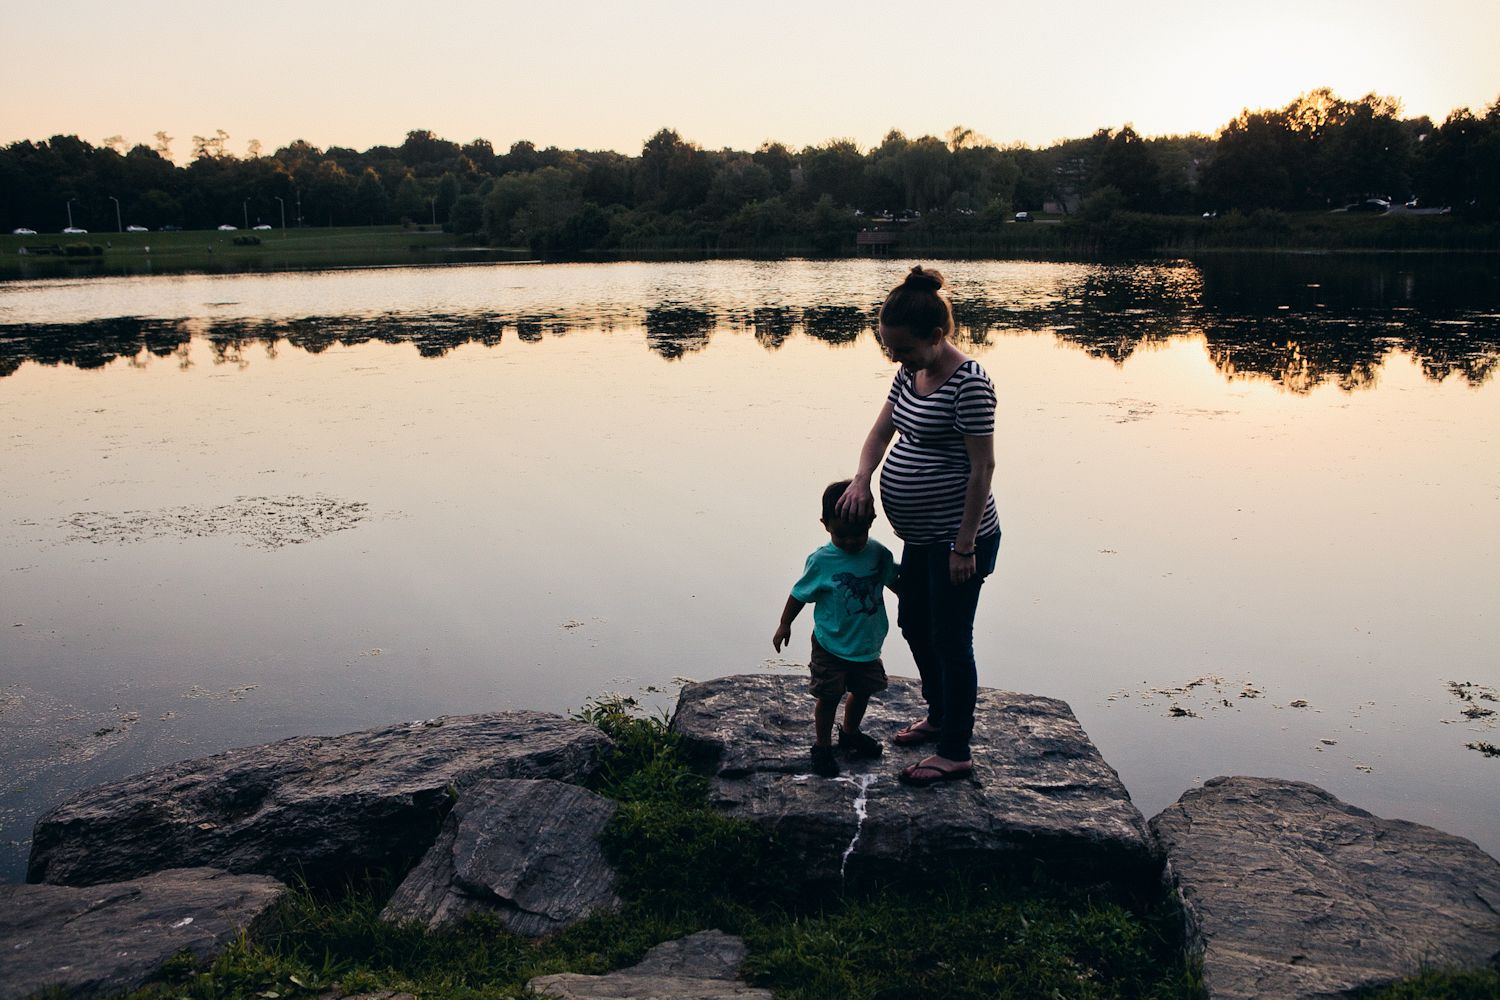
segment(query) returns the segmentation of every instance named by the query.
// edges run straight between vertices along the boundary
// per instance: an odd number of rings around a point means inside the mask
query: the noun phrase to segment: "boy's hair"
[[[867,526],[872,523],[874,519],[873,514],[863,517],[852,518],[841,516],[835,511],[835,506],[846,490],[853,483],[850,478],[827,485],[822,496],[822,521],[828,522],[837,520],[855,526]]]

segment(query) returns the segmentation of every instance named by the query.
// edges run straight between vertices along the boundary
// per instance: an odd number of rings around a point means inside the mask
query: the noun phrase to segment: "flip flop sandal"
[[[899,779],[903,784],[920,787],[946,782],[972,778],[974,772],[972,764],[968,767],[951,770],[944,770],[934,765],[917,763],[909,766],[901,771]]]
[[[936,740],[940,734],[940,729],[928,727],[924,720],[897,731],[892,737],[892,742],[899,746],[912,746]]]

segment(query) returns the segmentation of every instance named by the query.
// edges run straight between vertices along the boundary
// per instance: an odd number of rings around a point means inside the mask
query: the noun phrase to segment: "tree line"
[[[833,251],[849,246],[857,229],[902,219],[956,231],[992,230],[1019,210],[1089,214],[1114,210],[1158,214],[1326,210],[1376,197],[1451,207],[1454,214],[1488,222],[1500,217],[1500,98],[1483,111],[1455,110],[1439,125],[1424,117],[1404,118],[1399,100],[1374,94],[1347,101],[1325,88],[1302,95],[1282,109],[1244,111],[1213,136],[1142,137],[1129,125],[1041,148],[1002,147],[961,126],[940,137],[890,134],[868,151],[843,138],[799,149],[768,141],[754,151],[706,150],[666,128],[646,140],[639,155],[516,144],[501,154],[484,138],[461,144],[420,129],[409,132],[399,146],[324,149],[299,140],[266,155],[253,140],[242,157],[228,151],[228,135],[193,136],[191,161],[179,167],[170,159],[172,137],[157,132],[155,144],[127,146],[117,135],[97,146],[72,135],[0,147],[0,232],[20,227],[56,232],[68,221],[100,233],[124,226],[211,228],[218,225],[324,226],[425,224],[552,256],[594,250],[774,248],[795,245]]]

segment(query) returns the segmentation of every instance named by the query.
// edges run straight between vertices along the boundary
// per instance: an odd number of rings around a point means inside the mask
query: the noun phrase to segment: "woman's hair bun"
[[[889,326],[909,328],[920,336],[926,337],[937,331],[945,335],[951,335],[954,329],[952,307],[944,287],[946,281],[939,271],[918,265],[913,267],[900,284],[888,294],[879,314],[879,322]]]
[[[917,265],[907,274],[902,286],[916,290],[935,292],[944,287],[945,280],[942,274],[934,269],[924,269],[921,265]]]

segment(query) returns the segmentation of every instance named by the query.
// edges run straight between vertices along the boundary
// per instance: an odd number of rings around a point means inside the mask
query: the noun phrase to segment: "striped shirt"
[[[886,459],[880,475],[881,504],[894,531],[905,542],[917,544],[954,541],[962,519],[970,467],[965,436],[993,436],[996,400],[993,384],[981,366],[972,359],[963,362],[946,382],[926,397],[917,394],[914,374],[903,367],[897,371],[888,397],[893,406],[893,417],[899,438]],[[986,502],[978,533],[985,537],[1000,530],[993,494]]]

